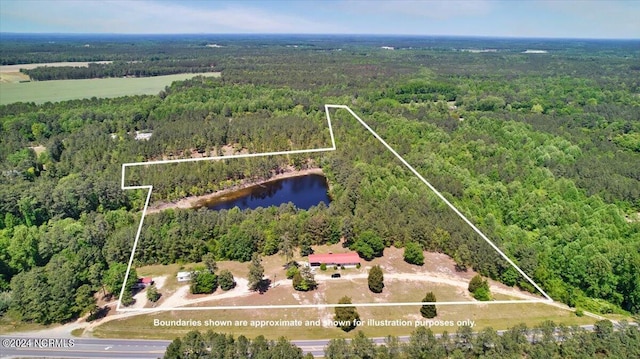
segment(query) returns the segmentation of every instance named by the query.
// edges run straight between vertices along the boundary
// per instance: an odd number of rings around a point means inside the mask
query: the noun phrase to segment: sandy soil
[[[154,204],[147,208],[147,214],[156,213],[168,209],[186,209],[195,207],[198,202],[203,201],[222,196],[229,193],[258,184],[262,184],[282,179],[308,175],[311,174],[323,174],[322,169],[318,168],[312,168],[298,171],[294,170],[289,170],[283,173],[275,175],[267,180],[257,181],[247,181],[239,185],[209,194],[200,196],[193,196],[184,198],[175,202],[166,203],[166,202]]]

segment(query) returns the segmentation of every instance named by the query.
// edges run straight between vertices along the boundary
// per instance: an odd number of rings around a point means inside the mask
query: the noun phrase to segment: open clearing
[[[238,282],[237,287],[227,293],[219,289],[211,295],[192,295],[188,293],[188,284],[177,283],[175,276],[176,271],[191,268],[196,264],[140,267],[138,274],[156,276],[163,284],[162,297],[157,304],[139,303],[146,308],[160,310],[152,313],[130,312],[116,313],[113,309],[108,316],[91,324],[83,334],[105,337],[172,338],[194,329],[219,331],[254,336],[262,334],[273,340],[283,335],[291,339],[315,339],[352,336],[322,322],[333,320],[334,308],[257,309],[200,311],[168,310],[169,308],[227,306],[288,305],[336,303],[342,295],[350,295],[355,303],[420,301],[426,291],[433,291],[439,301],[474,301],[467,291],[468,281],[475,272],[455,272],[453,260],[446,255],[425,252],[425,266],[413,266],[402,261],[402,249],[386,248],[384,257],[363,263],[362,268],[340,270],[342,278],[333,280],[329,275],[337,270],[317,271],[318,288],[310,292],[293,291],[290,280],[286,280],[282,265],[284,258],[277,255],[264,257],[265,276],[273,281],[270,289],[263,294],[248,291],[246,281],[248,263],[218,261],[219,269],[230,269]],[[432,328],[435,332],[456,331],[459,321],[474,321],[474,331],[489,326],[498,329],[503,329],[523,322],[531,326],[550,320],[569,325],[592,324],[595,318],[579,317],[560,304],[529,303],[438,306],[438,317],[433,318],[447,323]],[[409,306],[359,307],[358,311],[364,323],[361,328],[368,336],[407,335],[415,329],[414,325],[387,326],[368,324],[366,320],[402,320],[408,323],[423,320],[419,313],[419,307]],[[206,319],[221,321],[246,320],[249,324],[253,320],[279,321],[283,320],[320,321],[318,325],[256,327],[251,325],[231,325],[205,326]],[[531,299],[537,296],[490,280],[491,291],[496,299]],[[385,269],[385,290],[379,294],[371,293],[367,287],[367,269],[376,263]],[[203,324],[199,326],[154,325],[154,320],[200,320]],[[338,245],[315,247],[316,253],[345,251]]]
[[[33,69],[39,67],[88,67],[89,63],[106,64],[113,62],[111,61],[97,61],[95,62],[63,62],[41,63],[6,65],[0,66],[0,83],[17,83],[23,81],[30,81],[29,76],[20,72],[21,69]]]
[[[210,76],[219,77],[221,72],[212,72],[196,74],[192,73],[140,78],[116,78],[42,81],[19,83],[0,83],[0,104],[4,105],[16,102],[35,102],[36,104],[94,97],[101,98],[107,98],[134,95],[152,95],[158,93],[173,82],[184,80],[197,76]]]

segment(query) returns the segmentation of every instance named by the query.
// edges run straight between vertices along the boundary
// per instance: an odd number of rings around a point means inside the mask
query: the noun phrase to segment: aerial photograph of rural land
[[[0,0],[0,358],[261,359],[640,358],[640,0],[327,0],[104,0]]]

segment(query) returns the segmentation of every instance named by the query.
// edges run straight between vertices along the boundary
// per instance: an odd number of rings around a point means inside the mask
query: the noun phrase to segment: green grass
[[[224,310],[191,312],[185,311],[164,312],[139,316],[107,322],[95,328],[92,332],[93,336],[104,338],[126,338],[171,339],[185,334],[191,330],[205,331],[209,329],[219,332],[231,333],[237,336],[241,334],[251,337],[263,335],[269,339],[277,339],[280,335],[292,339],[352,338],[356,331],[345,333],[338,328],[307,325],[299,327],[275,326],[259,328],[250,326],[228,326],[206,327],[203,322],[208,319],[217,320],[289,320],[296,319],[305,320],[332,319],[334,309],[274,309],[272,310]],[[458,328],[457,322],[461,320],[473,320],[475,324],[472,330],[477,331],[489,326],[495,329],[506,329],[523,322],[531,328],[547,320],[551,320],[558,324],[573,325],[592,324],[597,320],[587,317],[577,317],[573,312],[542,304],[501,304],[482,306],[438,306],[438,316],[433,319],[451,323],[430,328],[438,334],[444,331],[455,332]],[[401,326],[370,326],[366,324],[368,319],[382,320],[386,319],[391,321],[400,319],[413,323],[417,320],[425,320],[419,314],[419,307],[362,307],[357,309],[365,325],[357,328],[372,338],[389,335],[408,335],[416,329],[413,325]],[[154,326],[154,319],[165,320],[202,320],[202,326]]]
[[[14,318],[8,313],[3,314],[5,315],[0,316],[0,335],[7,335],[13,333],[27,331],[47,329],[58,325],[47,326],[34,323],[24,322]]]
[[[149,95],[158,93],[173,82],[188,79],[198,75],[190,73],[140,78],[117,78],[95,79],[69,80],[41,81],[21,83],[0,83],[0,104],[4,105],[16,102],[34,102],[38,104],[48,102],[53,102],[94,97],[101,98],[117,97],[131,95]],[[220,73],[208,73],[200,75],[220,77]]]

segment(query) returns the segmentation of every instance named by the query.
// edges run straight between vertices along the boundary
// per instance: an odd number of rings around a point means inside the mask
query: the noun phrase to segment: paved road
[[[58,358],[93,358],[97,359],[106,358],[119,358],[144,359],[161,358],[170,342],[171,341],[145,340],[138,340],[78,338],[66,340],[66,348],[47,347],[47,343],[34,340],[34,337],[29,343],[29,338],[19,337],[2,336],[0,339],[0,357],[4,358],[11,357],[35,357]],[[14,338],[20,339],[16,342],[6,341]],[[15,348],[16,344],[24,347],[22,348]],[[64,343],[58,342],[58,346]],[[14,346],[8,348],[8,345]]]
[[[28,346],[27,337],[0,336],[0,358],[20,357],[59,358],[77,358],[106,359],[112,358],[129,359],[144,359],[161,358],[171,341],[161,340],[143,340],[109,339],[80,338],[66,339],[67,348],[37,347],[39,342],[33,341],[30,348],[8,348],[6,345],[20,343]],[[302,349],[304,353],[311,353],[318,358],[324,355],[324,349],[330,340],[324,339],[322,340],[296,340],[291,342]],[[379,344],[384,343],[385,338],[373,338],[374,343]],[[582,325],[583,329],[590,331],[594,330],[594,325]],[[397,338],[402,342],[408,341],[409,336],[401,336]],[[20,339],[20,342],[11,342],[11,339]],[[502,335],[506,330],[500,330],[497,334]],[[73,340],[73,344],[70,348],[69,340]],[[531,335],[527,339],[532,340]]]

